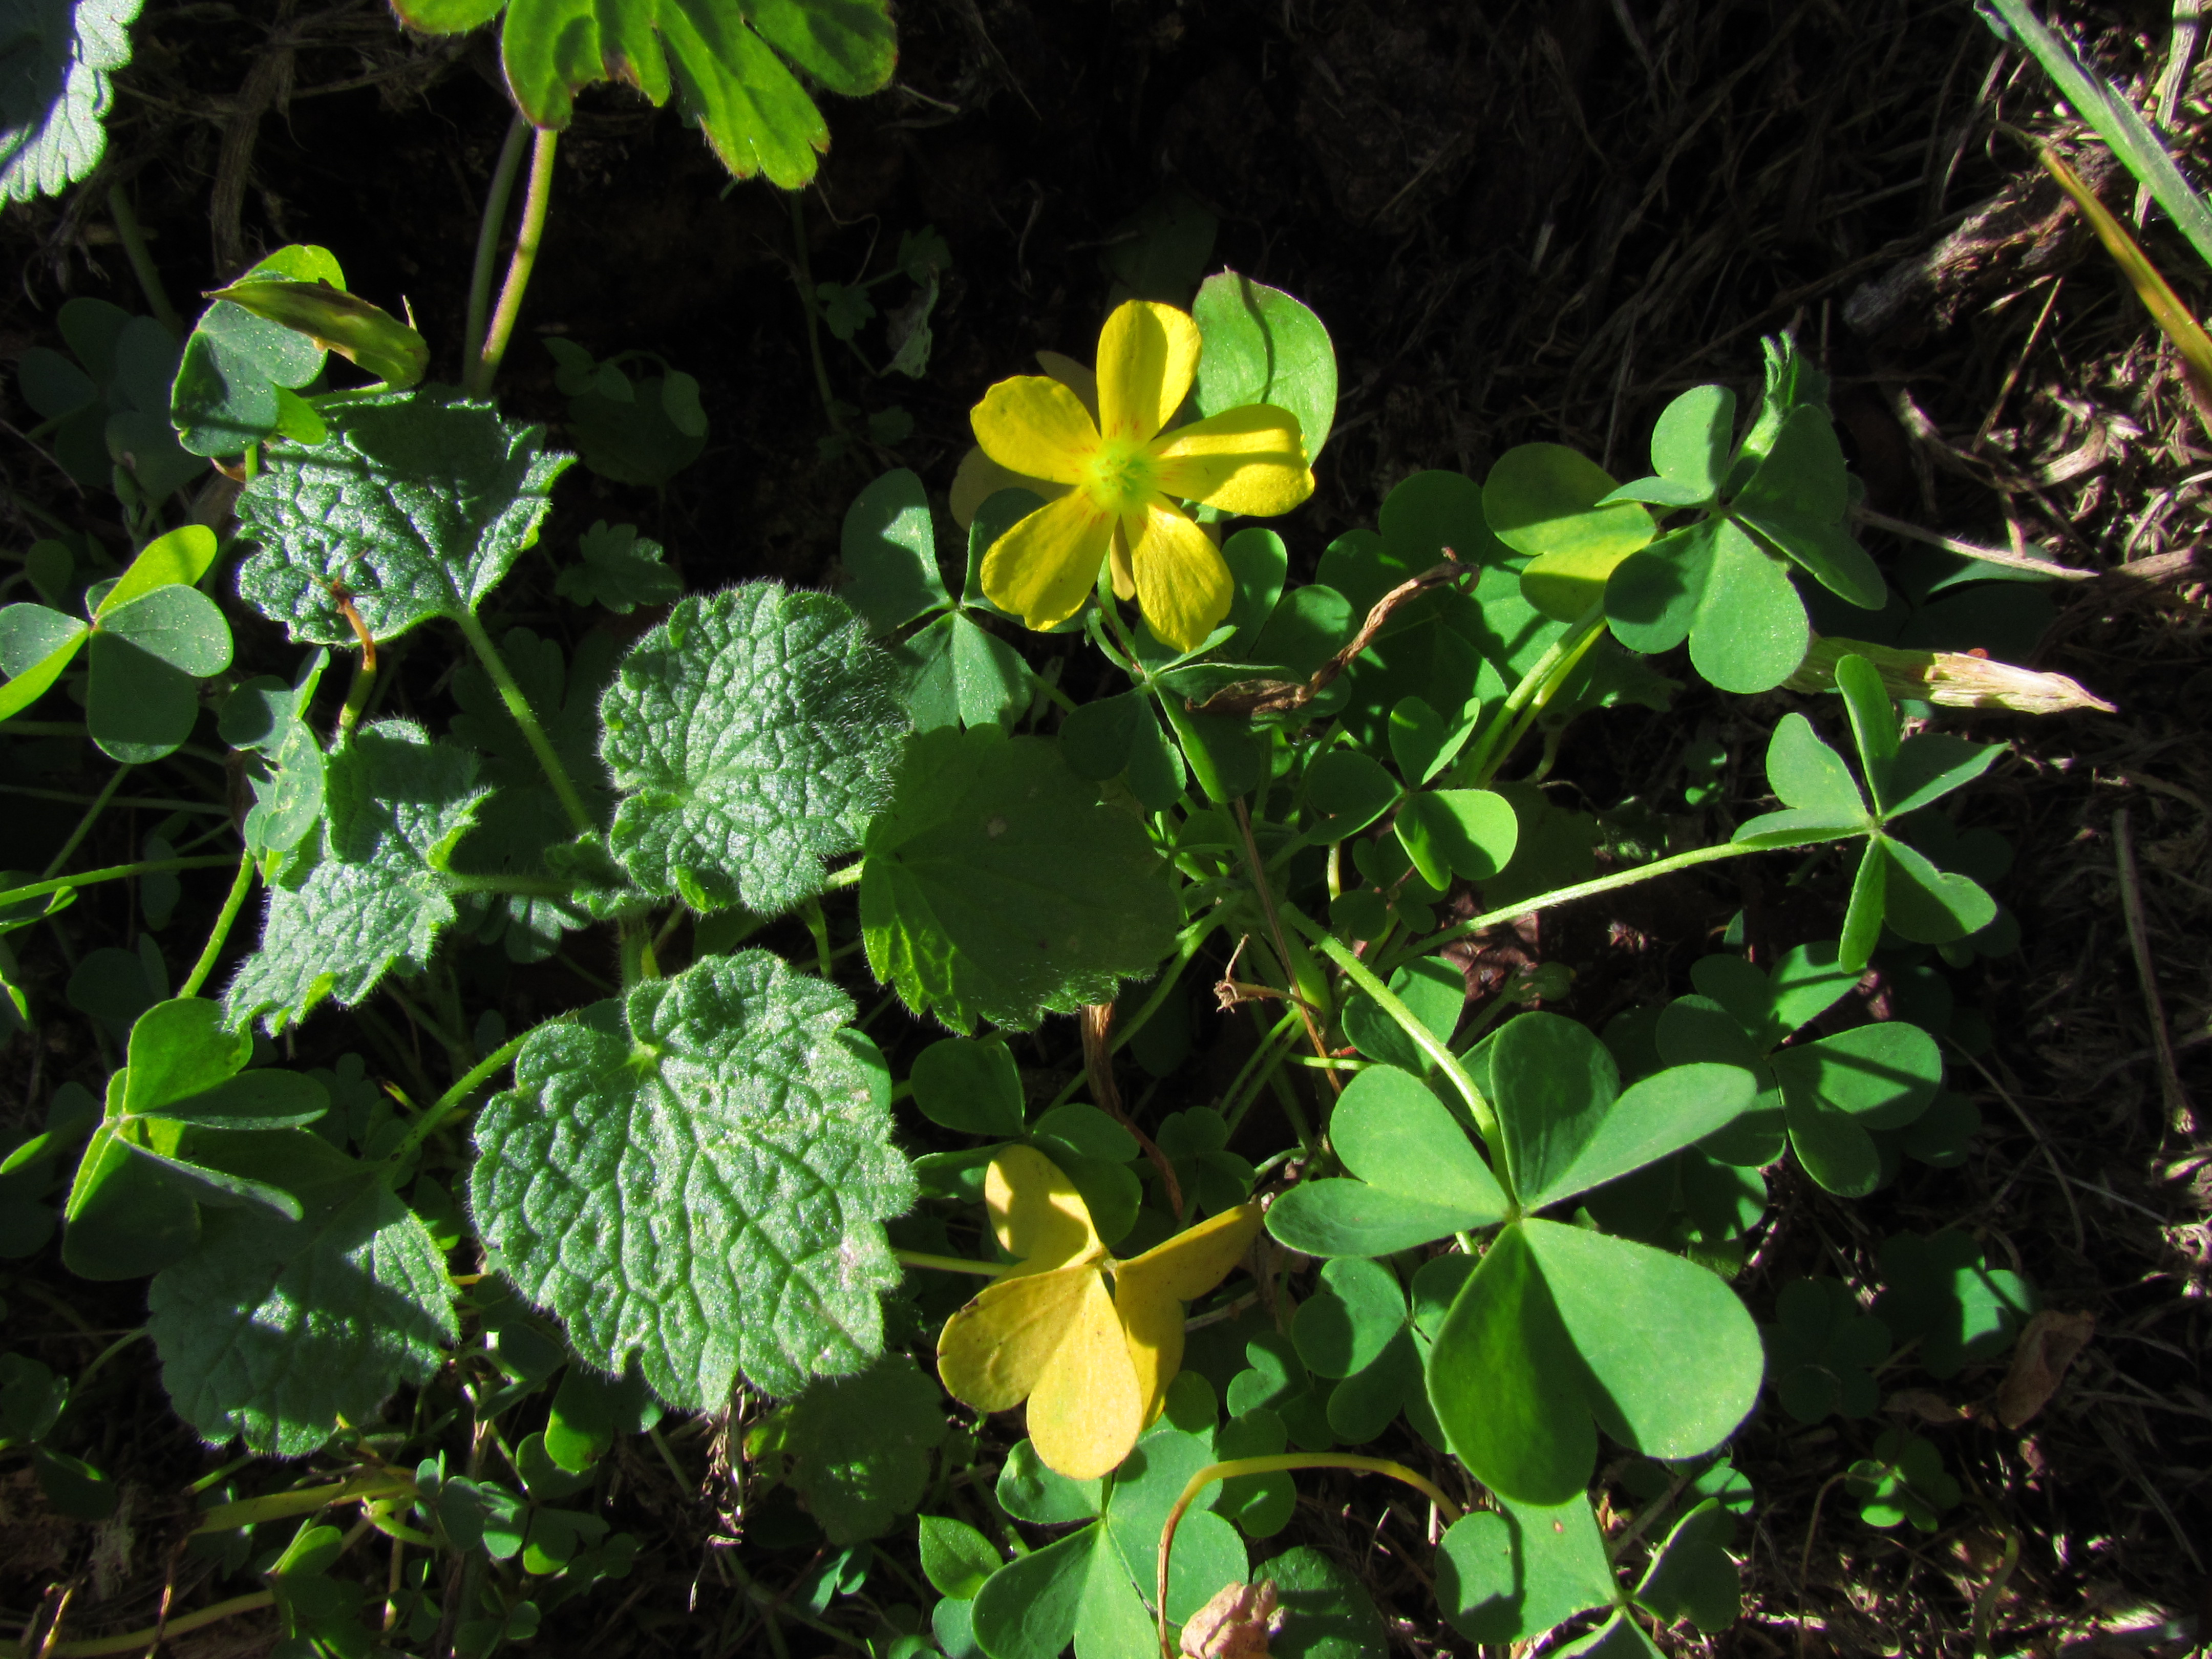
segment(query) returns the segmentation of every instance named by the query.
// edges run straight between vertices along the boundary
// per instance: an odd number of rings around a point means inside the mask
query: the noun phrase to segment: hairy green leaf
[[[56,196],[90,173],[106,152],[105,118],[113,99],[111,75],[131,61],[129,26],[139,14],[141,0],[5,0],[0,9],[0,198],[22,203],[40,195]]]
[[[455,908],[441,880],[455,844],[471,826],[485,793],[476,787],[478,757],[430,740],[419,726],[395,720],[364,728],[326,764],[326,812],[315,837],[270,885],[260,947],[242,965],[224,996],[226,1019],[239,1027],[258,1017],[272,1034],[299,1020],[327,995],[349,1006],[362,1000],[388,970],[418,973],[427,965],[441,931],[455,918]]]
[[[856,1376],[816,1380],[782,1414],[775,1444],[783,1455],[794,1460],[789,1479],[833,1544],[842,1546],[881,1534],[921,1501],[928,1477],[931,1453],[947,1434],[943,1393],[906,1354],[892,1352]]]
[[[257,1206],[210,1213],[198,1249],[155,1276],[149,1291],[149,1325],[163,1366],[163,1381],[179,1412],[212,1443],[240,1436],[251,1451],[295,1457],[314,1451],[343,1419],[358,1426],[374,1423],[380,1404],[399,1383],[423,1382],[441,1364],[440,1345],[458,1336],[443,1258],[420,1221],[384,1184],[380,1170],[343,1158],[319,1138],[303,1133],[284,1159],[304,1206],[295,1221]]]
[[[609,844],[633,879],[649,891],[681,896],[696,910],[745,908],[769,916],[821,890],[823,860],[854,849],[885,799],[904,722],[887,687],[888,660],[866,641],[848,605],[835,598],[756,582],[704,599],[688,598],[633,648],[601,702],[604,757],[623,793]]]
[[[691,1410],[719,1409],[740,1372],[768,1393],[795,1395],[810,1377],[860,1370],[883,1347],[880,1295],[901,1279],[880,1224],[912,1202],[914,1179],[890,1139],[890,1117],[839,1033],[853,1010],[843,993],[760,951],[714,957],[532,1033],[515,1061],[516,1088],[494,1099],[479,1119],[471,1197],[479,1227],[522,1293],[562,1320],[579,1354],[612,1372],[636,1354],[647,1382],[670,1403]]]
[[[431,617],[471,615],[534,539],[553,483],[574,458],[541,453],[543,428],[509,422],[489,404],[468,402],[449,389],[426,387],[365,400],[330,411],[328,438],[319,445],[278,445],[240,499],[237,510],[243,532],[260,544],[239,572],[239,594],[303,642],[349,645],[356,638],[331,584],[340,584],[374,639],[392,639]]]

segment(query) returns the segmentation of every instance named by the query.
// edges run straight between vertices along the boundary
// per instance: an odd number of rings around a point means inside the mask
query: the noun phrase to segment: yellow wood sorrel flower
[[[1117,596],[1137,599],[1153,632],[1179,650],[1194,650],[1226,615],[1234,592],[1231,574],[1214,543],[1176,503],[1191,501],[1244,516],[1282,514],[1306,500],[1314,488],[1297,416],[1273,405],[1251,404],[1164,431],[1192,386],[1201,346],[1198,327],[1187,313],[1158,303],[1128,301],[1112,312],[1101,333],[1097,365],[1097,419],[1072,387],[1050,376],[1021,376],[994,385],[970,416],[983,454],[1003,468],[1065,491],[1008,530],[987,550],[981,571],[985,595],[1034,629],[1049,628],[1075,614],[1110,557]]]
[[[1162,1409],[1166,1387],[1180,1369],[1184,1343],[1185,1303],[1215,1287],[1242,1259],[1261,1226],[1262,1207],[1255,1200],[1211,1218],[1129,1261],[1110,1258],[1078,1192],[1066,1175],[1034,1148],[1012,1146],[993,1160],[986,1177],[986,1200],[997,1238],[1020,1263],[949,1319],[937,1345],[940,1377],[951,1395],[981,1411],[1001,1411],[1029,1400],[1029,1433],[1043,1463],[1073,1480],[1094,1479],[1118,1467]]]

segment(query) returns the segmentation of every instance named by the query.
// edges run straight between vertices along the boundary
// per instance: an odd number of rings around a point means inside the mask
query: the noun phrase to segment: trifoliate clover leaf
[[[259,1017],[271,1035],[301,1018],[327,995],[349,1006],[363,999],[387,971],[420,972],[456,910],[442,878],[454,846],[471,825],[485,792],[477,788],[478,757],[430,740],[419,726],[396,720],[365,728],[326,764],[325,820],[290,866],[270,884],[261,944],[235,976],[225,996],[226,1020],[235,1028]]]
[[[295,641],[349,644],[356,638],[331,585],[340,584],[374,639],[391,640],[429,618],[469,617],[535,538],[553,483],[574,458],[541,453],[543,428],[508,422],[489,404],[466,401],[448,388],[427,387],[370,398],[329,412],[329,436],[319,445],[277,445],[237,505],[241,528],[261,544],[239,571],[240,596],[287,628]]]
[[[1985,1364],[2004,1352],[2039,1303],[2033,1286],[2017,1273],[1988,1267],[1970,1233],[1948,1228],[1927,1237],[1905,1232],[1886,1240],[1878,1253],[1885,1287],[1875,1303],[1874,1313],[1899,1340],[1921,1340],[1920,1361],[1929,1375],[1941,1380],[1956,1376],[1967,1364]]]
[[[27,201],[39,195],[56,196],[90,173],[105,153],[104,118],[112,103],[112,72],[127,65],[132,57],[128,27],[139,14],[141,0],[5,0],[0,6],[0,200]]]
[[[599,520],[580,538],[580,563],[563,568],[556,580],[556,594],[577,605],[598,604],[618,614],[628,615],[638,606],[665,604],[675,599],[682,588],[676,573],[663,563],[664,550],[659,544],[638,535],[635,525],[610,525]]]
[[[1852,1464],[1845,1483],[1850,1496],[1862,1503],[1861,1518],[1872,1527],[1888,1528],[1907,1519],[1922,1532],[1936,1532],[1940,1514],[1955,1506],[1963,1497],[1959,1482],[1944,1469],[1940,1451],[1931,1441],[1901,1428],[1892,1428],[1877,1440],[1873,1456]]]
[[[1075,776],[1051,740],[1007,737],[994,724],[960,732],[946,727],[918,735],[908,744],[889,807],[868,830],[860,914],[870,965],[878,980],[895,984],[907,1005],[965,1033],[981,1018],[1008,1028],[1031,1029],[1045,1014],[1112,1000],[1118,979],[1148,974],[1170,950],[1180,911],[1166,867],[1134,817],[1100,803],[1096,786]]]
[[[892,1120],[840,1035],[853,1006],[842,992],[760,951],[714,957],[532,1033],[516,1060],[516,1088],[492,1101],[479,1120],[471,1196],[477,1223],[524,1295],[561,1318],[579,1355],[612,1372],[635,1353],[647,1383],[669,1403],[693,1410],[719,1409],[740,1372],[769,1394],[796,1395],[810,1376],[856,1372],[882,1350],[880,1296],[902,1277],[881,1225],[913,1201],[914,1179],[890,1139]]]
[[[820,890],[823,860],[854,849],[886,798],[904,721],[888,688],[888,660],[866,641],[849,607],[836,598],[756,582],[703,599],[688,598],[634,647],[601,702],[602,754],[623,795],[609,842],[631,878],[648,891],[680,896],[696,910],[745,908],[770,916]]]
[[[401,1383],[424,1381],[441,1363],[440,1346],[458,1335],[443,1258],[419,1219],[386,1187],[376,1169],[346,1158],[315,1135],[297,1132],[275,1157],[304,1212],[294,1221],[258,1206],[208,1212],[199,1248],[156,1275],[149,1291],[149,1326],[162,1362],[164,1382],[179,1410],[212,1443],[240,1435],[251,1451],[295,1457],[314,1451],[343,1419],[356,1425],[374,1421],[380,1404]]]
[[[1850,1419],[1869,1416],[1880,1401],[1871,1368],[1887,1357],[1892,1345],[1889,1330],[1881,1321],[1862,1311],[1848,1286],[1836,1279],[1794,1279],[1784,1286],[1777,1302],[1777,1324],[1760,1328],[1766,1351],[1768,1380],[1788,1413],[1799,1423],[1817,1424],[1833,1411]]]
[[[947,1432],[943,1395],[907,1354],[887,1354],[859,1376],[818,1380],[747,1443],[750,1457],[772,1450],[792,1461],[788,1478],[832,1543],[842,1546],[880,1534],[920,1503],[927,1484],[932,1453]]]

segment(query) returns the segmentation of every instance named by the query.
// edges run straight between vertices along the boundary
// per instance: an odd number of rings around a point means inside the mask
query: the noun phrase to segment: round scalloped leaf
[[[441,1345],[458,1336],[444,1257],[417,1217],[384,1185],[380,1170],[346,1159],[311,1133],[292,1131],[279,1151],[276,1135],[261,1137],[302,1205],[300,1218],[290,1220],[258,1204],[208,1212],[199,1248],[158,1273],[149,1290],[149,1327],[161,1359],[164,1383],[179,1411],[212,1443],[239,1435],[253,1452],[296,1457],[314,1451],[343,1420],[358,1426],[375,1422],[380,1404],[402,1382],[424,1382],[441,1362]]]
[[[720,1409],[740,1373],[765,1393],[795,1395],[811,1377],[861,1370],[883,1348],[881,1296],[902,1277],[881,1224],[913,1202],[914,1178],[890,1139],[891,1119],[840,1035],[854,1010],[843,993],[759,951],[714,957],[532,1033],[515,1061],[516,1087],[493,1100],[478,1121],[471,1206],[483,1235],[522,1293],[561,1318],[579,1355],[612,1372],[636,1356],[648,1385],[669,1403],[692,1411]]]
[[[1112,1000],[1120,978],[1145,976],[1171,951],[1180,909],[1164,865],[1134,815],[1100,803],[1095,786],[1075,776],[1052,740],[1007,737],[994,724],[959,732],[947,726],[915,736],[900,764],[891,805],[869,828],[860,908],[870,967],[879,981],[895,985],[908,1006],[965,1033],[980,1019],[1013,1029],[1031,1029],[1045,1014]]]
[[[634,647],[601,700],[602,755],[623,796],[610,833],[610,847],[634,880],[649,891],[681,896],[696,910],[744,908],[772,916],[821,890],[823,860],[854,849],[886,799],[904,720],[888,687],[889,661],[865,640],[848,605],[832,597],[756,582],[703,599],[689,597]]]
[[[11,7],[6,23],[9,64],[6,81],[0,84],[0,200],[27,201],[39,195],[56,196],[90,173],[105,154],[104,118],[113,100],[111,73],[129,64],[132,54],[128,27],[140,12],[139,0],[40,0],[36,5]]]
[[[285,624],[295,641],[350,645],[356,637],[330,585],[342,582],[358,615],[377,641],[392,639],[430,617],[470,616],[536,537],[554,482],[574,457],[542,453],[543,428],[509,422],[489,404],[466,401],[447,388],[422,387],[331,410],[327,440],[319,445],[276,445],[237,504],[242,531],[261,544],[239,571],[239,594],[265,615]]]

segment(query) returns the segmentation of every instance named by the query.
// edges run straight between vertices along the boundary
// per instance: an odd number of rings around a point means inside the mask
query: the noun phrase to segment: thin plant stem
[[[215,924],[198,960],[176,994],[181,999],[193,998],[210,975],[249,893],[257,866],[256,855],[250,848],[241,852],[234,881]]]
[[[1222,1097],[1222,1109],[1227,1133],[1231,1135],[1264,1086],[1267,1079],[1281,1062],[1288,1048],[1295,1042],[1300,1025],[1297,1009],[1287,1011],[1272,1028],[1267,1028]]]
[[[482,623],[471,612],[463,610],[453,617],[496,686],[506,706],[538,761],[574,829],[581,835],[597,827],[528,701]]]
[[[1176,953],[1164,963],[1147,1000],[1125,1021],[1117,1021],[1108,1044],[1108,1054],[1119,1053],[1162,1007],[1179,983],[1181,975],[1218,923],[1217,913],[1210,911],[1185,928],[1178,937]],[[1053,1107],[1066,1104],[1087,1083],[1087,1073],[1078,1073],[1050,1103]]]
[[[527,1031],[508,1041],[465,1073],[419,1118],[386,1161],[396,1168],[459,1111],[469,1095],[509,1065],[531,1034]]]
[[[228,808],[204,802],[155,798],[115,796],[108,804],[130,808],[226,817],[229,817]],[[0,793],[70,805],[83,805],[89,804],[96,798],[74,793],[13,785],[0,785]],[[7,735],[16,735],[12,727]]]
[[[1602,602],[1592,605],[1532,665],[1460,761],[1455,775],[1473,787],[1481,787],[1494,776],[1526,728],[1522,714],[1533,705],[1540,708],[1550,689],[1590,647],[1605,623]]]
[[[133,769],[131,763],[125,763],[118,766],[91,802],[62,848],[50,861],[42,872],[42,878],[52,878],[82,843],[116,793],[124,777]]]
[[[856,884],[861,880],[865,871],[865,859],[828,873],[824,879],[823,891],[833,891]]]
[[[1163,1659],[1176,1659],[1169,1641],[1167,1609],[1169,1572],[1173,1540],[1183,1516],[1200,1492],[1215,1481],[1252,1475],[1316,1468],[1336,1468],[1388,1475],[1420,1492],[1435,1506],[1447,1525],[1455,1522],[1463,1512],[1462,1506],[1430,1480],[1403,1464],[1387,1459],[1344,1453],[1299,1453],[1250,1457],[1208,1464],[1194,1474],[1186,1484],[1164,1524],[1158,1549],[1157,1585],[1158,1633]]]
[[[141,861],[47,879],[0,892],[0,908],[62,890],[149,874],[229,866],[234,861],[229,854]]]
[[[150,1627],[119,1635],[60,1643],[43,1649],[44,1659],[97,1659],[102,1656],[144,1651],[159,1638],[183,1636],[233,1616],[272,1606],[276,1599],[274,1591],[262,1590],[234,1598],[191,1613],[171,1617],[162,1626]]]
[[[1515,902],[1407,943],[1407,953],[1430,954],[1455,940],[1519,916],[1632,885],[1686,869],[1768,849],[1753,844],[1725,842],[1697,849]]]
[[[830,380],[820,339],[820,325],[805,222],[803,193],[794,191],[789,198],[793,233],[795,282],[800,298],[815,381],[826,418],[833,432],[842,436],[846,429],[836,411],[836,401]]]
[[[445,890],[449,894],[481,893],[546,898],[568,898],[575,891],[574,884],[552,876],[534,876],[525,873],[468,874],[447,872],[444,878]]]
[[[962,1258],[895,1249],[892,1253],[897,1260],[908,1266],[994,1278],[1004,1276],[1013,1270],[1017,1263],[993,1264]]]
[[[9,736],[84,737],[88,731],[87,724],[81,721],[52,721],[15,719],[0,723],[0,735]]]
[[[185,332],[180,316],[168,298],[124,185],[118,182],[108,188],[107,201],[115,232],[154,317],[175,337]]]
[[[466,306],[463,351],[464,364],[480,360],[489,309],[493,270],[530,123],[518,112],[510,123],[491,178],[479,231]]]
[[[1497,1123],[1490,1105],[1461,1062],[1443,1041],[1437,1037],[1352,950],[1328,933],[1293,910],[1291,921],[1340,967],[1358,988],[1365,992],[1382,1012],[1396,1022],[1448,1079],[1465,1100],[1486,1142],[1497,1145]]]
[[[558,132],[549,128],[536,131],[522,214],[502,290],[475,361],[469,365],[464,386],[470,397],[481,398],[489,395],[517,320],[540,247],[550,204]]]

